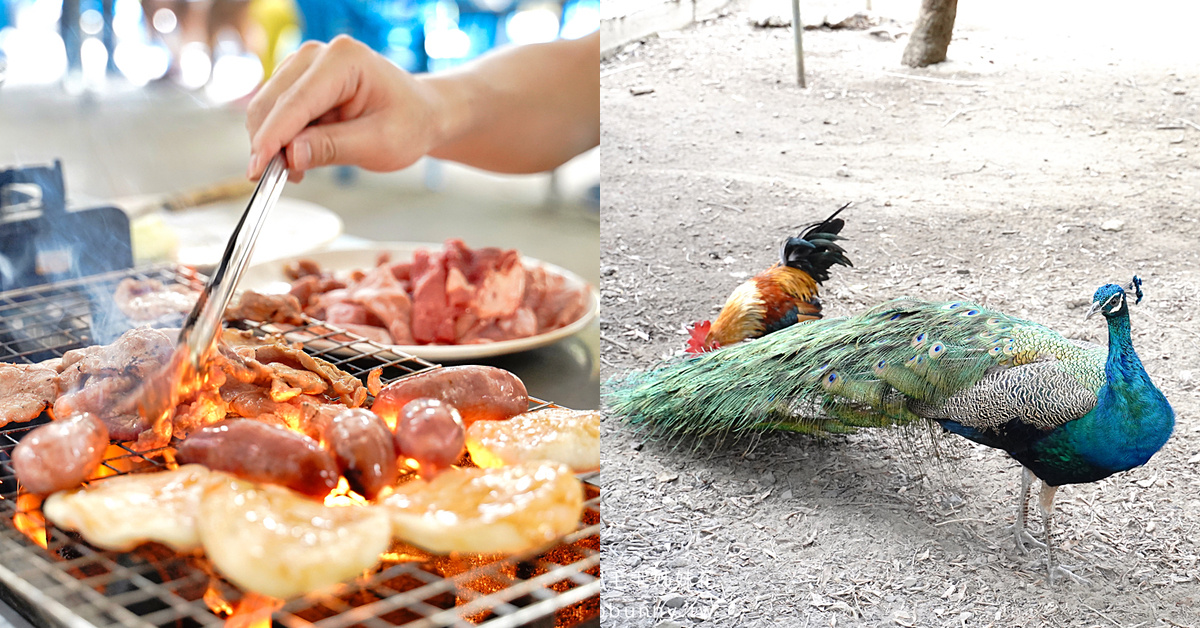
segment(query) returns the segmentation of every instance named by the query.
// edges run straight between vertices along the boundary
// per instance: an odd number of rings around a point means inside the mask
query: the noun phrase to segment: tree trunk
[[[912,67],[923,67],[944,61],[951,38],[956,14],[957,0],[922,0],[920,12],[902,57],[902,64]]]

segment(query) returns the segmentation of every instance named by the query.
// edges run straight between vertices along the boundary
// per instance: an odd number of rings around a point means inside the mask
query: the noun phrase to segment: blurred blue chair
[[[329,41],[339,34],[348,34],[377,51],[386,51],[391,26],[385,17],[389,8],[398,3],[367,0],[296,0],[297,7],[303,19],[302,33],[305,40]]]

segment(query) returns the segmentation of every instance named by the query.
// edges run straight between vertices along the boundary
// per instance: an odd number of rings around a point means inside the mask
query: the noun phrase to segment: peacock
[[[1059,574],[1075,576],[1055,563],[1050,539],[1055,493],[1061,485],[1092,482],[1146,463],[1166,443],[1174,427],[1174,411],[1146,372],[1131,342],[1128,298],[1143,299],[1141,281],[1136,275],[1128,285],[1106,284],[1095,291],[1086,319],[1100,312],[1107,320],[1108,346],[1069,340],[1049,327],[964,302],[930,302],[906,298],[885,302],[857,316],[810,321],[757,339],[611,380],[606,386],[606,402],[610,411],[653,436],[702,436],[771,429],[811,433],[842,433],[865,427],[897,426],[932,420],[947,431],[1006,452],[1023,466],[1014,536],[1019,552],[1045,545],[1049,583]],[[1026,529],[1025,515],[1033,477],[1042,481],[1038,503],[1044,522],[1044,542],[1039,542]]]

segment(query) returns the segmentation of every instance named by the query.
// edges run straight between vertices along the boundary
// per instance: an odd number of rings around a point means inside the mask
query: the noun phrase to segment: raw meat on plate
[[[300,299],[306,314],[380,342],[403,345],[424,344],[473,344],[503,341],[534,336],[568,325],[581,317],[587,309],[587,291],[581,287],[568,285],[568,280],[541,267],[525,267],[517,250],[493,248],[469,249],[461,240],[449,239],[442,250],[416,250],[411,261],[392,262],[384,256],[373,269],[357,270],[339,279],[310,260],[300,260],[286,269],[287,276],[296,278],[290,293]]]

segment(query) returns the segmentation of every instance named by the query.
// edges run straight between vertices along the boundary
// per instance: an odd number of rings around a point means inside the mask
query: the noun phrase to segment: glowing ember
[[[166,448],[160,452],[167,470],[175,470],[179,468],[179,465],[175,457],[176,452],[174,448]]]
[[[365,498],[350,489],[347,481],[345,477],[340,477],[338,484],[324,499],[325,506],[332,507],[357,506],[366,506],[369,502]]]
[[[214,613],[221,616],[226,616],[232,614],[234,610],[232,606],[222,595],[211,581],[203,596],[203,600],[209,609]]]
[[[271,615],[283,605],[284,600],[249,592],[237,602],[236,606],[232,604],[222,595],[214,581],[210,583],[203,596],[203,600],[208,608],[216,615],[226,617],[225,628],[269,628],[271,624]]]
[[[103,459],[104,461],[88,479],[90,481],[130,471],[133,465],[127,451],[117,445],[109,444],[105,452]]]
[[[33,494],[20,494],[17,499],[17,509],[13,519],[15,527],[42,548],[48,548],[45,520],[40,509],[43,497]]]
[[[89,482],[116,475],[120,475],[149,470],[158,470],[164,466],[168,469],[176,469],[179,465],[174,461],[175,450],[171,448],[156,450],[144,456],[131,453],[127,445],[110,444],[105,451],[102,464],[86,479]]]
[[[284,600],[249,592],[239,602],[231,615],[226,619],[225,628],[271,628],[271,615],[283,606]]]
[[[489,450],[484,448],[472,448],[470,451],[471,458],[475,465],[482,468],[498,468],[504,466],[505,462]]]
[[[434,555],[415,547],[403,543],[399,543],[391,551],[385,552],[380,555],[380,561],[390,563],[413,562],[421,562],[430,560]]]

